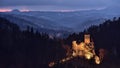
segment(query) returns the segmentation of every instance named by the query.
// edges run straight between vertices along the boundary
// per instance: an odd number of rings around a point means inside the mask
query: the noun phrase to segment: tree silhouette
[[[82,32],[78,33],[79,34],[74,33],[69,35],[68,37],[64,39],[60,39],[56,38],[55,37],[51,39],[48,34],[44,33],[39,33],[39,31],[34,31],[34,28],[32,27],[27,26],[26,30],[20,30],[19,26],[15,24],[14,24],[6,19],[0,17],[0,68],[47,68],[49,62],[61,59],[66,56],[65,52],[67,51],[63,48],[63,45],[67,45],[71,47],[72,43],[73,40],[77,40],[77,42],[79,42],[83,41],[84,37],[83,38],[84,34],[88,33],[90,34],[95,45],[96,51],[100,51],[98,49],[102,48],[106,50],[108,53],[108,58],[114,58],[114,60],[109,60],[109,62],[108,63],[116,61],[115,64],[119,64],[118,63],[120,60],[118,57],[120,57],[120,41],[119,43],[120,35],[120,16],[118,19],[114,18],[113,20],[107,20],[102,24],[101,24],[98,26],[93,25],[87,29]],[[74,63],[73,65],[70,63],[66,63],[57,67],[63,67],[67,66],[68,68],[73,67],[74,67]],[[82,67],[78,64],[79,62],[80,61],[76,61],[76,58],[75,60],[79,67]],[[76,63],[72,61],[71,61],[70,62]],[[79,59],[82,61],[84,60]],[[104,64],[103,65],[104,67]]]

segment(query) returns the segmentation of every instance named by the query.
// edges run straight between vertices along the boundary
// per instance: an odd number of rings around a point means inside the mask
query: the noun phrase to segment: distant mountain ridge
[[[77,33],[84,30],[85,28],[86,30],[89,26],[94,25],[98,25],[102,23],[103,22],[108,19],[112,19],[114,17],[119,17],[120,15],[120,13],[115,10],[117,9],[113,8],[105,8],[107,9],[97,10],[91,10],[83,11],[67,12],[46,12],[48,11],[44,12],[38,11],[20,12],[19,10],[15,10],[11,12],[5,13],[0,13],[0,17],[2,17],[6,18],[12,22],[17,24],[19,25],[21,29],[26,29],[27,26],[33,27],[34,29],[39,31],[42,32],[53,34],[69,34],[74,32],[78,32]]]
[[[88,10],[80,11],[64,12],[56,12],[52,11],[54,12],[44,11],[37,11],[21,12],[15,12],[17,13],[12,12],[12,14],[17,14],[29,16],[37,18],[42,18],[56,23],[62,26],[73,29],[73,32],[79,32],[87,28],[92,25],[96,25],[100,24],[106,20],[108,19],[112,19],[114,17],[118,17],[120,16],[119,9],[118,11],[117,7],[111,7],[113,8],[107,7],[109,8],[105,8],[100,10]]]
[[[18,24],[22,31],[23,30],[27,29],[27,26],[32,27],[33,27],[33,29],[42,33],[47,33],[54,36],[62,36],[67,34],[67,35],[71,33],[71,29],[69,28],[63,27],[51,21],[41,18],[36,18],[31,16],[21,15],[16,14],[12,14],[6,13],[8,14],[4,13],[6,14],[0,14],[0,17],[2,17],[12,22],[13,23],[17,24],[17,26]]]

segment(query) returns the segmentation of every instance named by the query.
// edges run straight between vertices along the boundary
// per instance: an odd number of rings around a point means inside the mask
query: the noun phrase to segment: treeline
[[[90,34],[91,36],[91,40],[94,41],[96,52],[101,48],[105,49],[108,54],[109,59],[110,58],[114,58],[114,62],[115,60],[119,61],[120,53],[120,41],[119,43],[120,37],[120,18],[115,18],[112,20],[108,20],[104,22],[104,23],[97,26],[93,25],[87,29],[86,29],[78,34],[74,33],[68,36],[68,38],[62,39],[54,38],[50,38],[49,35],[48,35],[44,33],[39,33],[38,31],[34,31],[33,28],[29,27],[27,27],[27,29],[22,31],[16,24],[14,24],[6,19],[2,18],[0,18],[0,68],[44,68],[48,67],[49,62],[54,61],[59,61],[57,60],[64,58],[66,54],[66,50],[64,48],[63,44],[68,45],[71,47],[73,39],[74,41],[75,39],[78,43],[79,42],[83,41],[84,37],[84,34]],[[69,64],[67,64],[67,67],[70,68]],[[66,67],[66,65],[64,66],[63,64],[63,67]],[[71,63],[70,64],[71,66]]]
[[[83,68],[119,68],[120,66],[120,57],[119,59],[120,55],[120,18],[113,18],[113,20],[107,20],[101,24],[97,26],[95,25],[93,25],[87,29],[86,28],[83,32],[77,33],[79,34],[74,33],[70,35],[69,36],[68,38],[64,39],[65,43],[71,46],[72,44],[70,43],[74,40],[77,40],[78,43],[84,41],[84,34],[90,34],[91,36],[91,41],[94,41],[95,51],[98,56],[99,54],[99,49],[103,49],[105,50],[101,53],[104,53],[104,57],[103,60],[100,65],[94,65],[94,63],[90,64],[92,63],[85,61],[84,62],[82,58],[82,61],[80,57],[79,59],[77,58],[76,58],[63,64],[64,65],[60,65],[60,66],[65,67],[67,66],[67,68],[76,68],[74,67]]]
[[[42,33],[42,34],[37,31],[34,31],[33,28],[27,27],[27,29],[22,31],[20,29],[16,24],[14,24],[7,20],[3,18],[0,18],[0,68],[46,68],[48,65],[48,63],[57,59],[60,59],[65,56],[64,50],[61,45],[61,42],[57,40],[60,40],[56,38],[50,39],[48,34]]]
[[[67,44],[70,44],[71,46],[71,42],[74,40],[77,40],[79,42],[83,41],[84,37],[84,34],[90,34],[91,36],[91,40],[94,41],[95,46],[96,50],[101,49],[99,48],[103,48],[107,50],[108,50],[108,51],[110,55],[110,58],[112,56],[116,57],[114,56],[119,57],[120,55],[120,17],[118,18],[114,17],[113,20],[107,20],[101,24],[97,25],[99,26],[93,25],[87,29],[86,29],[82,32],[81,32],[78,34],[74,33],[70,35],[69,36],[66,40],[65,38]]]

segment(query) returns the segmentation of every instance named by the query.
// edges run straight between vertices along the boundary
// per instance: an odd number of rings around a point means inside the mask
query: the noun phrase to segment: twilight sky
[[[50,11],[54,10],[59,11],[63,11],[61,10],[65,11],[74,10],[72,11],[77,10],[83,10],[96,9],[100,9],[108,7],[115,6],[120,6],[119,4],[120,2],[120,0],[0,0],[0,11],[5,11],[9,10],[9,11],[13,9],[20,9],[22,11],[34,10],[34,11],[38,10],[36,11]]]

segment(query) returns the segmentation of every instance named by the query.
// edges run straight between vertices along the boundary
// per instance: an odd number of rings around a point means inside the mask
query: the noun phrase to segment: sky
[[[11,11],[13,9],[18,9],[22,11],[30,11],[28,10],[35,11],[68,11],[81,10],[85,10],[96,9],[100,9],[108,7],[115,6],[120,6],[119,4],[120,2],[120,0],[0,0],[0,11],[4,12],[7,11]]]

